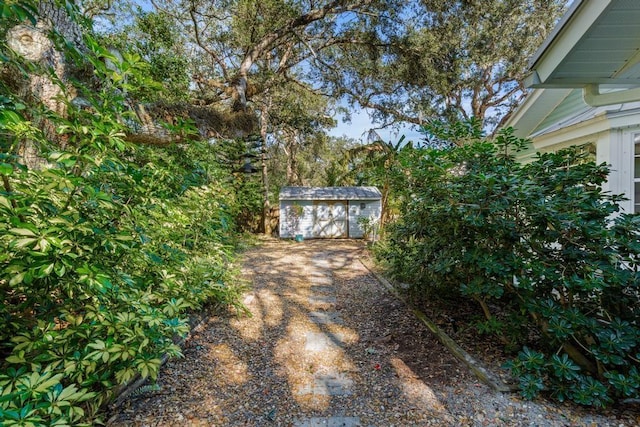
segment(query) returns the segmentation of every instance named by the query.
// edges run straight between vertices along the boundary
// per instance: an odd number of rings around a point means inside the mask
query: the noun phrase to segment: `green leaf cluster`
[[[154,88],[139,84],[135,84],[130,87],[129,96],[145,100],[152,99],[156,101],[160,99],[170,102],[178,102],[187,100],[190,91],[189,87],[190,81],[188,70],[190,65],[189,60],[185,53],[187,42],[167,15],[163,13],[145,12],[139,11],[133,14],[133,22],[129,25],[124,26],[121,31],[107,34],[102,36],[101,44],[110,46],[120,52],[134,54],[145,60],[148,65],[146,74],[147,79],[155,82]]]
[[[584,405],[604,406],[616,399],[639,396],[640,334],[640,271],[639,216],[619,214],[617,203],[622,197],[605,193],[601,188],[609,172],[606,165],[596,165],[580,147],[538,155],[534,161],[523,165],[515,161],[514,153],[526,143],[504,129],[492,142],[473,134],[464,146],[440,150],[416,149],[406,152],[400,160],[406,171],[405,180],[396,182],[396,192],[403,195],[400,218],[387,229],[386,237],[377,249],[377,256],[397,279],[411,284],[414,295],[420,298],[446,294],[455,299],[468,298],[478,303],[485,318],[479,325],[480,332],[496,334],[510,350],[522,350],[509,366],[520,379],[522,394],[531,399],[544,390],[559,400],[569,399]]]
[[[67,94],[72,88],[84,102],[68,102],[66,116],[60,117],[32,98],[25,97],[0,80],[0,334],[0,425],[91,425],[95,420],[101,405],[111,399],[117,387],[138,375],[156,379],[163,355],[180,356],[180,350],[174,340],[187,334],[190,312],[215,305],[240,307],[238,296],[241,290],[231,266],[236,242],[235,220],[240,206],[230,184],[230,173],[217,165],[213,146],[200,142],[162,147],[133,146],[122,139],[129,119],[125,102],[126,87],[146,80],[144,61],[132,54],[118,58],[87,36],[88,52],[82,52],[58,39],[57,45],[69,59],[92,70],[95,80],[58,82]],[[25,146],[37,147],[40,167],[26,167],[22,155]],[[4,66],[43,72],[20,58],[7,58]],[[44,124],[59,136],[55,141],[48,140],[40,126]]]

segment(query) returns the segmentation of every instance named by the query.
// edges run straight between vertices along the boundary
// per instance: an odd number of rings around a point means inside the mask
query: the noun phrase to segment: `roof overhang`
[[[528,138],[550,112],[567,96],[571,89],[543,90],[542,89],[531,92],[518,107],[505,123],[504,127],[514,127],[514,135],[521,138]]]
[[[528,87],[537,88],[585,88],[585,99],[591,106],[606,105],[640,100],[640,81],[640,0],[576,0],[572,5],[552,34],[534,56],[529,67],[530,74],[525,82]]]

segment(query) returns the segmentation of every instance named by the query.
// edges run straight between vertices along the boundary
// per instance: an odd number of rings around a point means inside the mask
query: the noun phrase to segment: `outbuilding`
[[[378,226],[381,214],[381,192],[375,187],[283,187],[279,193],[280,221],[279,234],[281,238],[363,238]]]

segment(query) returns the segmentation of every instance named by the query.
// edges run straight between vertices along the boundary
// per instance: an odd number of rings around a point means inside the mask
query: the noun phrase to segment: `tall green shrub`
[[[209,144],[200,143],[162,148],[133,147],[122,140],[126,113],[123,95],[127,81],[146,81],[144,63],[129,54],[121,62],[87,36],[88,51],[81,54],[70,45],[59,45],[71,61],[86,61],[100,87],[87,87],[81,82],[74,82],[82,103],[68,103],[68,116],[60,117],[33,100],[21,97],[12,86],[0,81],[0,370],[0,425],[91,425],[101,405],[112,397],[117,386],[137,376],[156,378],[162,355],[179,356],[180,350],[173,341],[188,331],[188,312],[208,304],[238,304],[238,289],[229,266],[233,255],[236,198],[228,184],[228,173],[212,165],[215,157]],[[22,164],[17,147],[26,140],[37,146],[45,164],[39,169],[30,169]],[[2,68],[33,73],[49,73],[17,57],[2,55]],[[65,146],[50,141],[34,123],[45,123],[63,137]],[[116,71],[106,66],[107,59],[118,66]],[[25,11],[14,7],[16,20]]]
[[[510,366],[519,379],[523,395],[532,398],[544,390],[560,400],[569,399],[585,405],[602,406],[622,397],[638,397],[640,344],[639,311],[639,216],[617,214],[620,197],[604,193],[601,186],[609,173],[607,166],[590,162],[578,148],[538,156],[533,162],[523,165],[516,162],[511,154],[525,143],[505,130],[492,141],[480,139],[462,147],[443,150],[421,150],[404,159],[407,179],[402,186],[407,194],[400,220],[390,227],[385,241],[378,247],[378,256],[398,279],[411,283],[416,295],[453,291],[458,298],[470,298],[479,304],[486,319],[477,326],[482,331],[496,334],[508,347],[522,349]]]

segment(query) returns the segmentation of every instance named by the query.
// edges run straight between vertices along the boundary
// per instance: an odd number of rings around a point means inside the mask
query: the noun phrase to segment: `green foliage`
[[[0,163],[0,425],[90,425],[101,405],[111,398],[117,386],[139,375],[156,379],[163,355],[180,356],[180,350],[173,340],[188,333],[188,314],[207,305],[230,305],[238,307],[239,288],[229,267],[234,255],[236,200],[227,172],[216,166],[213,147],[203,142],[163,148],[130,146],[123,139],[124,120],[128,120],[123,94],[127,86],[146,81],[144,63],[134,55],[124,55],[121,60],[87,36],[88,52],[81,54],[70,45],[63,45],[69,60],[88,61],[99,84],[97,88],[76,80],[75,89],[86,102],[81,106],[68,102],[68,115],[61,118],[0,85],[0,132],[2,139]],[[22,164],[18,149],[27,141],[39,147],[44,166],[35,170]],[[65,147],[45,139],[44,133],[34,126],[37,118],[43,120],[60,134]],[[7,59],[7,66],[22,66],[21,59]],[[106,58],[116,66],[106,66]]]
[[[364,239],[367,239],[372,236],[376,237],[377,231],[378,225],[379,225],[375,219],[368,217],[358,217],[357,220],[357,224],[363,232]]]
[[[425,145],[432,148],[448,148],[454,145],[460,146],[470,142],[478,141],[485,136],[482,121],[474,116],[466,120],[455,121],[454,123],[448,123],[437,120],[432,120],[428,126],[424,126],[422,130],[425,135]]]
[[[406,178],[401,159],[415,153],[413,143],[405,141],[405,136],[400,137],[396,142],[384,142],[375,131],[370,131],[368,137],[370,143],[363,145],[357,145],[349,149],[343,158],[341,163],[349,165],[341,182],[349,181],[356,185],[370,185],[377,186],[382,192],[381,202],[382,206],[381,212],[380,228],[383,232],[385,224],[389,222],[390,217],[396,214],[398,209],[397,202],[401,201],[405,191],[395,192],[395,188],[402,188],[402,184]]]
[[[129,396],[133,398],[136,398],[143,395],[148,394],[162,390],[161,389],[161,388],[158,384],[154,383],[154,384],[143,385],[132,392]]]
[[[8,2],[4,2],[0,7],[0,18],[2,18],[4,24],[14,24],[26,21],[28,21],[32,24],[36,24],[37,11],[32,1],[10,1]],[[1,28],[4,30],[7,28]]]
[[[262,194],[263,190],[257,168],[255,167],[262,141],[254,135],[246,139],[239,138],[232,140],[219,140],[214,143],[213,147],[216,153],[215,162],[229,173],[227,180],[229,187],[233,192],[235,200],[233,207],[234,217],[240,230],[250,232],[258,232],[260,225],[260,216],[263,204]]]
[[[128,96],[144,100],[152,99],[157,101],[159,98],[170,102],[183,101],[188,98],[190,80],[188,72],[189,66],[189,61],[185,53],[185,41],[167,15],[162,13],[139,12],[133,15],[134,23],[126,26],[120,31],[103,36],[101,44],[110,46],[125,54],[133,54],[145,60],[148,65],[146,77],[156,83],[153,88],[147,85],[133,84],[130,88]]]
[[[495,334],[510,348],[525,347],[509,366],[520,379],[522,394],[530,399],[546,390],[560,400],[569,399],[584,405],[603,406],[622,397],[638,397],[638,356],[640,352],[640,296],[637,291],[640,275],[639,216],[617,214],[619,197],[604,193],[601,186],[608,174],[607,165],[596,165],[578,148],[540,155],[532,162],[524,165],[516,162],[512,155],[525,144],[505,129],[492,142],[472,136],[463,146],[441,150],[428,149],[416,150],[400,159],[407,173],[405,181],[398,181],[396,191],[405,195],[400,219],[387,230],[386,238],[377,249],[377,254],[394,277],[413,284],[413,293],[420,297],[447,293],[459,298],[470,298],[479,304],[485,317],[478,327],[481,332]],[[454,134],[445,134],[440,137],[444,140]]]

